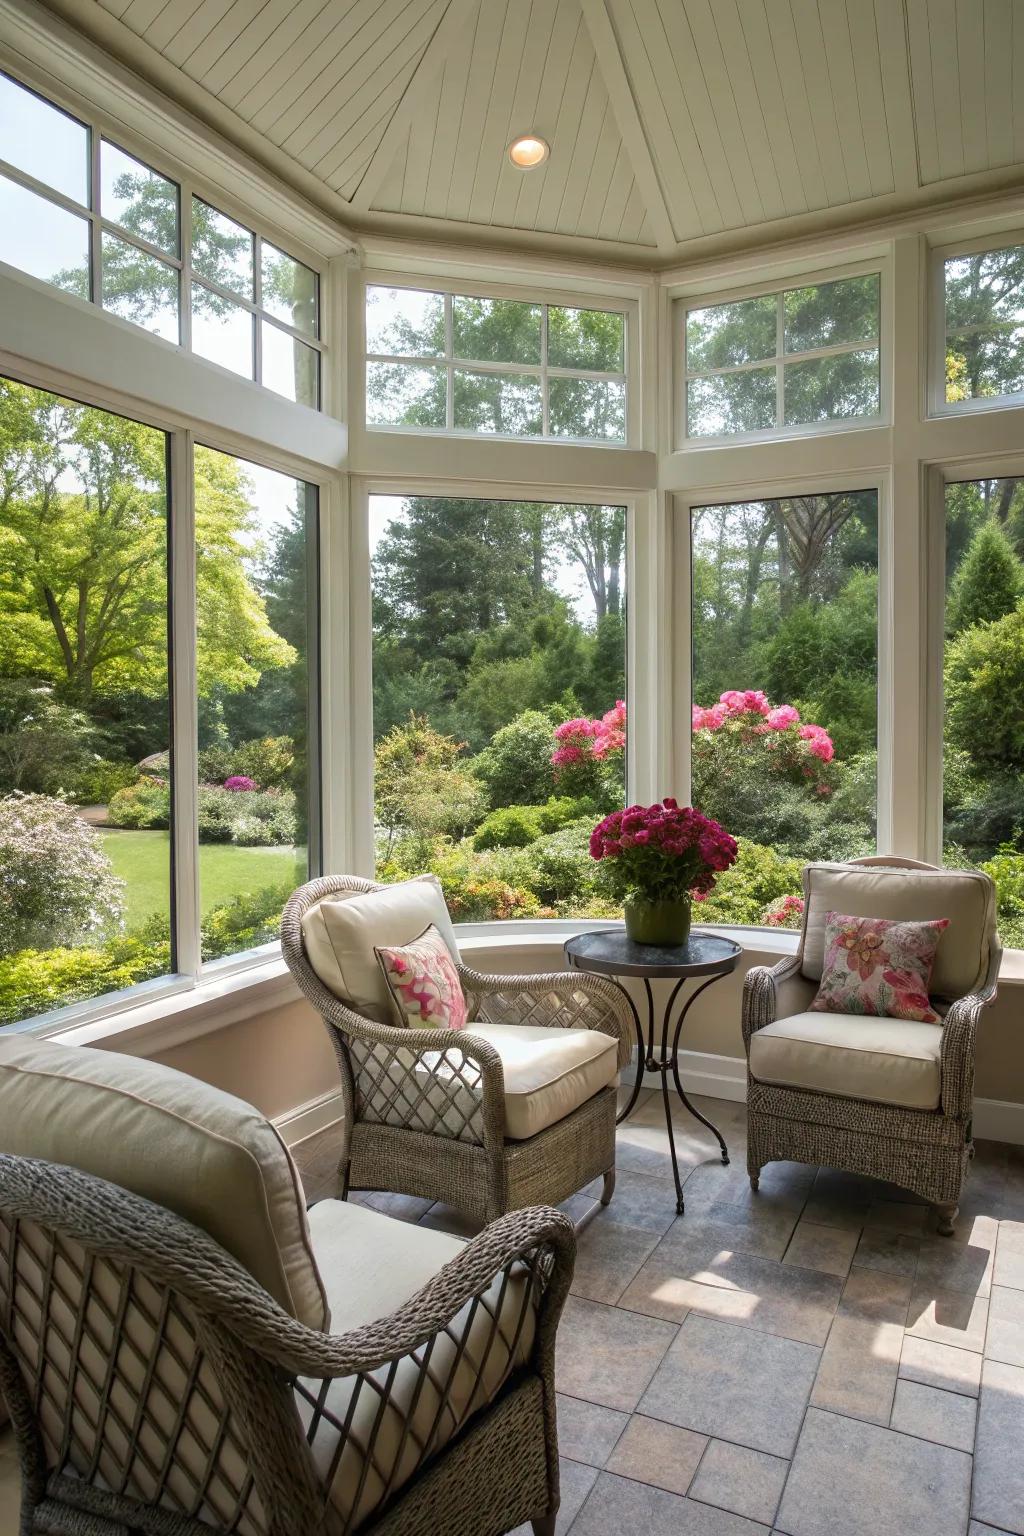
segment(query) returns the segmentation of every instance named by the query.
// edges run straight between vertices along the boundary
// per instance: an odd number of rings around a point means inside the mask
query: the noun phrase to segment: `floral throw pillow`
[[[437,927],[431,924],[415,941],[401,947],[377,947],[375,952],[402,1021],[409,1026],[438,1029],[462,1029],[467,1021],[467,1004],[451,952]]]
[[[937,946],[949,920],[944,919],[916,922],[849,916],[830,911],[825,916],[825,949],[822,979],[810,1010],[853,1015],[885,1017],[931,1023],[942,1022],[931,1005],[928,992]]]

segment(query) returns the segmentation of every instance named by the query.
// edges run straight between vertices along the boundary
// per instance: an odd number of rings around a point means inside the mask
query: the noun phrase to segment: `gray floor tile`
[[[1024,1441],[1024,1368],[987,1360],[983,1367],[974,1461],[973,1516],[983,1523],[1019,1536],[1024,1532],[1024,1458],[1019,1453]]]
[[[992,1289],[989,1305],[988,1326],[984,1349],[985,1357],[1011,1365],[1024,1366],[1024,1290],[996,1285]]]
[[[690,1497],[770,1525],[774,1519],[789,1469],[789,1461],[720,1440],[711,1440],[690,1489]]]
[[[983,1350],[989,1302],[987,1298],[976,1297],[964,1292],[938,1290],[933,1287],[915,1287],[907,1317],[907,1330],[911,1335],[979,1352]]]
[[[686,1494],[708,1442],[707,1437],[669,1423],[634,1414],[606,1465],[608,1471],[653,1485],[681,1495]]]
[[[616,1185],[612,1200],[607,1209],[608,1219],[622,1225],[645,1229],[660,1237],[677,1219],[674,1192],[665,1190],[664,1180],[627,1168],[617,1170]],[[601,1181],[596,1181],[594,1185],[588,1186],[588,1193],[599,1194]]]
[[[601,1211],[578,1237],[576,1258],[571,1289],[574,1294],[596,1301],[614,1304],[658,1244],[658,1232],[621,1224],[609,1218],[606,1211]]]
[[[914,1236],[930,1230],[931,1213],[928,1207],[919,1204],[885,1200],[873,1202],[869,1207],[864,1226]]]
[[[987,1525],[973,1519],[969,1524],[968,1536],[1009,1536],[1009,1533],[998,1530],[994,1527]]]
[[[560,1505],[556,1521],[556,1536],[567,1536],[599,1474],[595,1468],[560,1458]],[[509,1536],[532,1536],[532,1526],[528,1523],[517,1528]]]
[[[603,1472],[599,1477],[572,1529],[572,1536],[623,1536],[623,1532],[635,1532],[639,1536],[767,1536],[767,1528],[738,1516],[688,1499],[656,1487]]]
[[[977,1410],[976,1399],[907,1380],[899,1380],[897,1384],[891,1422],[893,1429],[967,1452],[973,1451]]]
[[[839,1276],[845,1277],[850,1267],[858,1242],[857,1234],[847,1229],[827,1227],[802,1219],[797,1224],[783,1258],[783,1263]]]
[[[920,1239],[871,1227],[862,1231],[853,1261],[854,1265],[912,1278],[916,1272]]]
[[[994,1280],[997,1284],[1024,1290],[1024,1223],[1004,1221],[1000,1223],[995,1259]]]
[[[991,1248],[971,1241],[962,1243],[952,1242],[940,1236],[924,1238],[920,1245],[917,1270],[917,1281],[919,1286],[931,1285],[940,1290],[960,1290],[973,1295],[988,1296],[993,1266],[993,1252]]]
[[[676,1334],[675,1325],[571,1296],[567,1300],[558,1331],[556,1350],[556,1383],[560,1392],[624,1412],[633,1410]]]
[[[559,1393],[557,1399],[558,1442],[560,1454],[566,1458],[600,1468],[604,1466],[615,1445],[629,1421],[629,1414]]]
[[[980,1389],[982,1357],[974,1352],[907,1335],[903,1342],[899,1371],[900,1378],[950,1391],[977,1397]]]
[[[904,1435],[889,1429],[811,1408],[807,1413],[775,1526],[787,1536],[918,1536],[962,1536],[967,1524],[971,1481],[971,1458],[965,1453]]]
[[[866,1269],[851,1269],[837,1313],[826,1343],[810,1400],[819,1407],[883,1425],[888,1425],[896,1383],[911,1283],[907,1277]]]
[[[687,1317],[641,1401],[640,1412],[712,1436],[729,1440],[777,1455],[788,1456],[792,1452],[819,1359],[819,1351],[813,1346],[692,1314]]]

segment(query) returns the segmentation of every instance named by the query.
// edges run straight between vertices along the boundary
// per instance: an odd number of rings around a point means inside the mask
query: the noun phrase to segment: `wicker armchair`
[[[993,882],[982,872],[949,870],[897,858],[879,857],[842,864],[810,864],[803,873],[805,909],[798,953],[771,968],[755,967],[746,975],[741,1022],[748,1065],[748,1169],[754,1190],[762,1167],[773,1159],[817,1163],[886,1180],[924,1197],[936,1207],[940,1233],[951,1235],[973,1146],[971,1130],[976,1033],[982,1010],[995,997],[1001,952],[995,928]],[[806,1012],[822,974],[824,911],[917,920],[948,917],[951,923],[941,939],[932,978],[933,1005],[943,1018],[940,1026]]]
[[[326,898],[398,889],[353,877],[336,876],[312,881],[293,894],[282,917],[281,939],[284,956],[303,993],[323,1017],[340,1065],[344,1109],[341,1162],[343,1189],[380,1189],[442,1201],[478,1220],[493,1220],[504,1212],[536,1204],[556,1205],[599,1176],[603,1178],[602,1204],[609,1203],[614,1185],[617,1072],[631,1057],[632,1023],[628,1004],[613,982],[570,972],[525,976],[488,976],[457,964],[469,1009],[470,1026],[458,1032],[397,1027],[365,1016],[324,983],[310,961],[302,920]],[[565,1113],[532,1135],[511,1134],[503,1043],[535,1039],[540,1031],[598,1031],[616,1043],[603,1084],[595,1093],[582,1089]],[[574,1073],[566,1071],[562,1081],[571,1086]]]
[[[281,1305],[222,1244],[169,1208],[77,1167],[0,1152],[0,1397],[6,1397],[20,1455],[23,1491],[20,1536],[344,1536],[500,1536],[531,1519],[537,1536],[553,1536],[558,1487],[553,1358],[556,1325],[572,1275],[572,1224],[552,1210],[523,1210],[494,1223],[468,1244],[332,1199],[312,1208],[310,1229],[336,1331],[312,1325]],[[221,1160],[224,1134],[241,1134],[239,1148],[249,1160],[272,1128],[251,1135],[216,1109],[204,1154]],[[131,1127],[122,1149],[127,1175],[159,1180],[163,1174],[147,1167],[146,1140]],[[162,1135],[149,1080],[141,1089],[146,1136]],[[0,1142],[36,1142],[48,1132],[24,1118]],[[103,1081],[118,1110],[134,1121],[140,1108]],[[375,1292],[403,1299],[384,1317],[372,1309]],[[119,1152],[93,1143],[85,1151],[93,1165]],[[52,1060],[16,1075],[53,1078]],[[187,1203],[192,1169],[181,1167],[181,1193]],[[276,1204],[278,1236],[289,1213]],[[396,1243],[411,1259],[396,1263]]]

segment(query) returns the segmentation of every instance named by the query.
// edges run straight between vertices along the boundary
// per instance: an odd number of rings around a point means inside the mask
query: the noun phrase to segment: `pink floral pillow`
[[[467,1004],[450,950],[437,927],[431,924],[417,939],[403,947],[376,947],[375,953],[402,1020],[406,1025],[426,1028],[459,1030],[467,1023]]]
[[[928,990],[937,947],[943,931],[949,926],[947,919],[913,922],[851,916],[829,911],[825,917],[825,949],[822,979],[810,1010],[853,1015],[886,1017],[931,1023],[942,1022],[931,1006]]]

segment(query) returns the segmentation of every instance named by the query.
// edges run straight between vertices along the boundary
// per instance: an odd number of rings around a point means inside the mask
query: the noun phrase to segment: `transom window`
[[[7,76],[0,73],[0,261],[62,289],[297,402],[319,407],[320,335],[317,275],[312,269],[75,118]]]
[[[690,439],[770,432],[880,415],[880,293],[878,272],[796,287],[702,307],[686,306],[684,323],[683,434]]]
[[[371,426],[620,443],[626,440],[625,316],[622,312],[370,285],[366,297],[366,418]]]
[[[944,319],[944,399],[948,406],[981,399],[1024,394],[1024,244],[954,256],[943,261]]]

